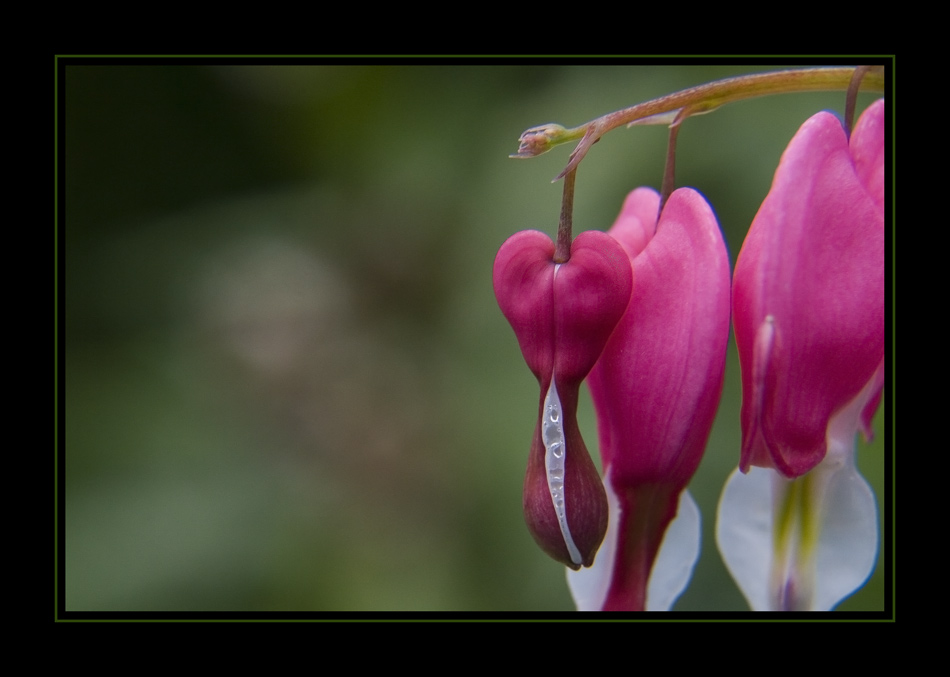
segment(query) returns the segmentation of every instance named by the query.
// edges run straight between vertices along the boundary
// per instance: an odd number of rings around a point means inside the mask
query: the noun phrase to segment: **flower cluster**
[[[731,313],[742,371],[742,445],[739,466],[723,489],[716,537],[725,562],[753,610],[829,609],[864,583],[873,568],[878,547],[875,499],[854,464],[856,431],[870,435],[870,421],[881,399],[884,377],[884,106],[881,99],[865,111],[850,137],[837,117],[821,112],[804,123],[783,154],[772,187],[749,230],[730,280],[729,257],[714,212],[699,192],[685,188],[674,191],[661,207],[660,194],[642,187],[630,193],[609,232],[587,231],[573,240],[569,260],[557,264],[551,239],[536,231],[519,232],[502,244],[493,268],[495,296],[540,387],[537,421],[529,455],[523,499],[525,518],[533,537],[547,553],[570,568],[567,577],[579,609],[598,610],[669,609],[688,582],[699,551],[699,514],[686,489],[704,452],[721,396]],[[604,478],[600,479],[575,422],[579,387],[586,377],[595,408]]]

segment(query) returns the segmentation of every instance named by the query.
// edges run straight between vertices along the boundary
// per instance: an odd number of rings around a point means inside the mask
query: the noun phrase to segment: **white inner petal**
[[[838,467],[831,466],[826,471],[823,467],[834,456],[830,449],[825,461],[811,472],[829,472],[824,499],[822,524],[816,557],[816,581],[813,605],[816,610],[830,610],[855,591],[863,586],[872,573],[877,559],[879,534],[876,502],[872,490],[855,466],[854,453],[855,437],[852,433],[850,442],[852,449],[851,454],[844,454],[844,464]]]
[[[676,517],[669,525],[660,548],[648,582],[646,611],[668,611],[685,589],[689,582],[700,552],[701,538],[701,523],[699,509],[688,491],[684,490],[680,496]],[[591,568],[577,570],[567,569],[567,580],[578,611],[598,611],[602,609],[607,596],[615,565],[620,511],[619,503],[608,477],[604,482],[608,500],[609,514],[607,534]]]
[[[583,559],[573,540],[568,524],[565,488],[565,475],[566,441],[563,428],[563,412],[553,376],[545,398],[542,416],[542,438],[545,449],[545,464],[548,487],[564,542],[573,563],[579,565],[583,563]]]
[[[680,494],[676,517],[669,525],[665,534],[652,569],[648,585],[646,607],[646,611],[668,611],[683,592],[691,579],[701,548],[701,519],[698,507],[687,489]]]
[[[720,553],[730,573],[753,611],[765,611],[770,609],[768,580],[772,551],[772,507],[771,474],[776,471],[753,466],[746,475],[735,469],[728,479],[721,496],[717,512],[716,538]]]
[[[773,610],[779,600],[789,600],[785,590],[789,583],[805,584],[799,598],[811,597],[807,607],[816,611],[831,610],[845,598],[863,586],[873,571],[877,557],[879,532],[876,501],[869,485],[859,473],[855,465],[856,435],[862,410],[880,386],[882,364],[863,389],[829,421],[826,439],[828,447],[824,460],[809,472],[808,519],[817,523],[807,529],[813,534],[817,529],[817,543],[800,537],[801,522],[793,526],[797,535],[777,540],[775,510],[782,507],[788,484],[775,470],[753,467],[746,476],[735,470],[727,481],[719,502],[716,536],[720,552],[731,574],[753,610]],[[770,342],[771,329],[761,329],[756,341]]]
[[[854,436],[852,432],[850,453],[829,453],[824,461],[811,471],[818,489],[812,510],[820,531],[812,562],[795,561],[799,554],[796,550],[788,563],[791,578],[814,577],[809,608],[816,611],[831,610],[846,597],[862,586],[873,571],[878,549],[877,511],[873,493],[854,465]],[[776,557],[775,547],[774,490],[776,470],[753,467],[746,476],[737,470],[729,478],[720,500],[716,533],[719,549],[730,572],[752,609],[758,611],[774,610],[781,591],[772,589],[782,583],[770,580]]]
[[[604,540],[591,567],[578,570],[567,569],[567,582],[578,611],[600,611],[606,599],[613,573],[618,535],[618,527],[620,510],[619,503],[608,477],[604,482],[608,504],[608,525]]]

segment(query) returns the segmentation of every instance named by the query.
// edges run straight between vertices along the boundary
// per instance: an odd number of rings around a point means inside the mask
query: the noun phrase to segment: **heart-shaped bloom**
[[[595,230],[582,233],[572,242],[570,260],[560,264],[554,262],[555,246],[548,236],[538,231],[522,231],[509,238],[498,251],[493,268],[493,284],[498,304],[514,330],[525,359],[541,386],[538,420],[533,437],[524,485],[523,502],[526,522],[535,540],[550,556],[572,568],[590,566],[606,532],[608,509],[603,485],[581,437],[576,418],[579,386],[595,363],[629,303],[633,281],[630,264],[623,249],[609,235]]]
[[[699,551],[699,512],[684,490],[701,460],[721,395],[729,330],[729,258],[714,212],[698,192],[684,187],[671,194],[657,222],[660,197],[653,189],[641,188],[629,194],[610,233],[622,246],[632,265],[636,282],[631,302],[588,379],[597,416],[601,451],[611,512],[607,539],[593,569],[567,573],[575,600],[581,610],[668,610],[688,582]],[[659,555],[664,565],[653,566]]]
[[[742,448],[740,470],[729,479],[721,501],[717,536],[725,561],[754,609],[829,609],[863,583],[872,570],[877,548],[876,509],[872,493],[853,465],[856,430],[870,431],[870,420],[880,400],[884,377],[884,100],[879,100],[864,112],[849,140],[838,118],[823,111],[805,122],[784,152],[769,193],[754,220],[738,258],[733,283],[733,317],[742,374]]]

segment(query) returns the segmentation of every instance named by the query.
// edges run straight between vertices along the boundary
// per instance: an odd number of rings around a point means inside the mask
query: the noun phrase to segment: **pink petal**
[[[878,207],[883,213],[884,205],[884,146],[885,102],[880,99],[865,110],[854,129],[849,143],[856,173]]]
[[[883,211],[857,174],[841,123],[830,113],[818,113],[803,125],[784,153],[770,191],[752,225],[736,264],[733,289],[733,313],[743,381],[742,427],[743,431],[742,470],[754,465],[777,468],[788,477],[799,476],[818,464],[826,453],[826,433],[831,416],[865,387],[884,357],[884,242]],[[872,146],[862,125],[854,142],[864,149]],[[876,171],[866,166],[862,174],[874,191]],[[765,344],[760,339],[767,324],[771,339]]]
[[[557,338],[555,369],[559,382],[579,384],[590,372],[630,302],[634,282],[630,263],[622,247],[608,234],[598,231],[586,231],[577,236],[572,245],[570,261],[558,267],[554,280]]]
[[[629,262],[624,251],[613,238],[600,231],[587,231],[578,235],[572,244],[570,261],[559,265],[553,262],[554,245],[548,236],[538,231],[522,231],[512,236],[503,244],[496,257],[493,274],[495,292],[500,308],[513,327],[526,361],[542,386],[556,370],[559,387],[562,382],[579,384],[593,366],[629,302],[633,281]]]
[[[553,280],[554,276],[554,244],[548,236],[538,231],[527,230],[516,233],[507,239],[496,256],[493,271],[493,282],[496,298],[503,313],[513,327],[525,360],[539,382],[553,374],[555,345]]]
[[[652,190],[640,189],[629,196],[620,218],[610,232],[631,255],[636,283],[631,303],[588,380],[598,417],[602,456],[617,486],[632,486],[657,481],[684,487],[699,463],[720,398],[729,328],[729,261],[716,218],[703,197],[692,189],[675,190],[666,205],[655,236],[638,252],[643,232],[651,231],[660,197]]]
[[[668,525],[675,517],[680,495],[700,462],[721,395],[729,327],[729,260],[714,213],[700,194],[688,188],[673,192],[657,225],[658,193],[640,188],[629,195],[611,234],[620,242],[631,259],[636,283],[628,309],[588,379],[598,419],[602,458],[619,505],[618,541],[604,609],[643,610],[650,573]]]

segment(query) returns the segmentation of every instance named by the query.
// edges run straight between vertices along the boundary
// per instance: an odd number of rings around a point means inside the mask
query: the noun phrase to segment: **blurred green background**
[[[555,233],[562,187],[550,181],[567,163],[568,147],[531,160],[508,160],[523,129],[549,121],[574,126],[608,112],[703,82],[780,66],[290,65],[141,64],[134,62],[65,65],[61,101],[65,127],[65,216],[58,235],[65,267],[65,474],[65,606],[67,610],[267,611],[567,611],[573,608],[562,568],[537,549],[521,518],[521,488],[539,390],[493,297],[490,267],[506,237],[526,227]],[[844,93],[785,95],[735,104],[686,122],[679,136],[677,184],[699,188],[718,213],[733,262],[789,138],[818,109],[844,110]],[[674,608],[683,611],[728,611],[748,609],[719,558],[712,533],[719,491],[739,458],[740,379],[733,343],[719,416],[691,490],[703,513],[704,547],[691,584]],[[578,172],[574,231],[608,228],[630,189],[661,182],[667,134],[663,126],[613,131],[592,149]],[[859,465],[882,503],[884,471],[882,407],[874,445],[859,444]],[[871,582],[839,608],[881,611],[884,592],[881,560]],[[585,388],[579,418],[589,448],[596,450],[594,417]],[[874,99],[862,94],[859,111]]]

